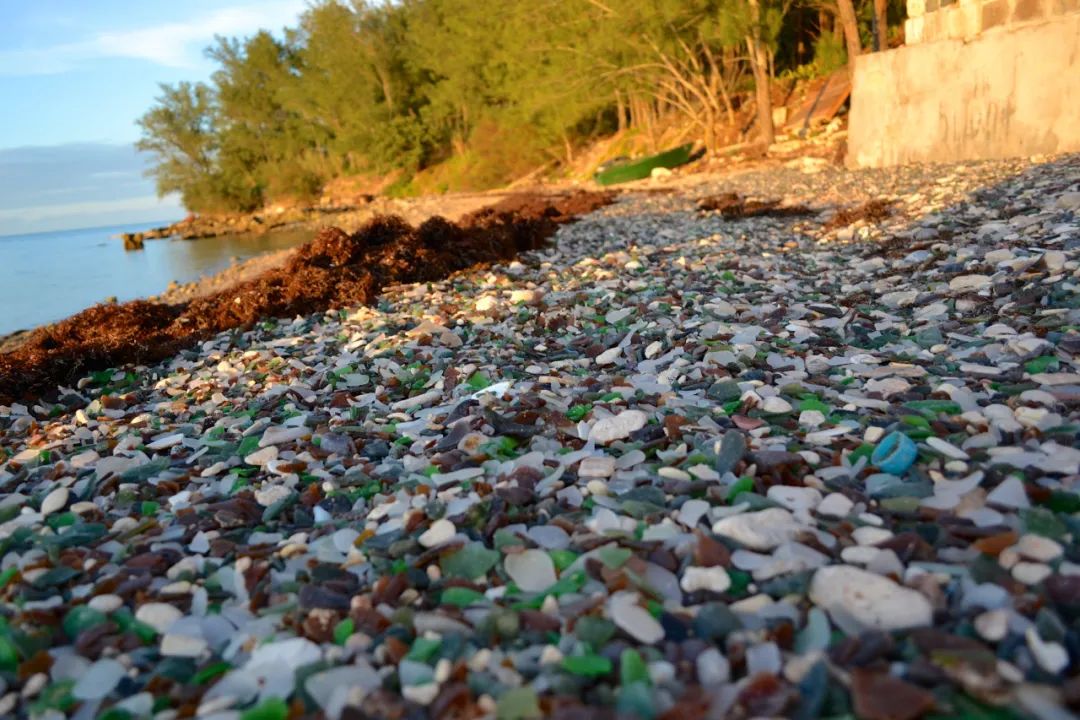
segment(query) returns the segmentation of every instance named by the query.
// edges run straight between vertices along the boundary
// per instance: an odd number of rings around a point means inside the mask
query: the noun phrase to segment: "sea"
[[[287,230],[259,235],[242,234],[192,240],[174,239],[146,240],[142,250],[125,251],[120,234],[168,225],[170,220],[157,223],[111,226],[17,235],[0,235],[0,336],[59,320],[111,297],[123,301],[156,295],[164,291],[172,280],[185,283],[227,268],[231,263],[303,243],[311,238],[311,231]]]

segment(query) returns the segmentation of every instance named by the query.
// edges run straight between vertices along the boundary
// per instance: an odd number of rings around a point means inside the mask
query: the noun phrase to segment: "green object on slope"
[[[686,144],[659,154],[619,164],[596,173],[595,178],[600,185],[609,185],[637,180],[649,177],[655,168],[672,168],[688,163],[691,157],[692,144]]]

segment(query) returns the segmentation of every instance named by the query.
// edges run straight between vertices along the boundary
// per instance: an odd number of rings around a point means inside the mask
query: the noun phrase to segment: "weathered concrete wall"
[[[907,19],[905,23],[905,44],[912,45],[946,39],[972,40],[986,31],[1002,27],[1015,27],[1021,24],[1039,22],[1080,10],[1080,0],[907,0]]]
[[[1080,12],[1073,12],[1042,22],[995,28],[969,42],[953,39],[918,44],[856,58],[848,141],[848,164],[857,167],[886,166],[914,162],[1006,157],[1080,150]]]

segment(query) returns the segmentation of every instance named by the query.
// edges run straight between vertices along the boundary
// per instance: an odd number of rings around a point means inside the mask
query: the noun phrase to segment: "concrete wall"
[[[854,75],[848,141],[848,164],[855,167],[874,167],[926,161],[947,161],[1080,151],[1080,12],[1071,12],[1048,20],[986,29],[970,42],[950,38],[857,57]]]
[[[905,44],[910,45],[948,39],[972,40],[988,30],[1003,27],[1016,27],[1022,24],[1040,22],[1080,10],[1080,0],[907,0],[907,19],[905,23]]]

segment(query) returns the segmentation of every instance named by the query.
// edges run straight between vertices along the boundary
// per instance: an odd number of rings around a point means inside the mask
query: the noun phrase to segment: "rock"
[[[545,552],[538,550],[525,550],[524,552],[508,555],[503,563],[507,573],[517,586],[525,592],[538,592],[546,589],[555,583],[557,579],[554,564],[549,555]]]
[[[618,347],[614,347],[601,352],[595,359],[595,363],[600,366],[612,365],[622,354],[622,348]]]
[[[176,634],[167,634],[161,639],[160,651],[163,656],[170,657],[183,657],[198,658],[208,649],[208,643],[202,638]]]
[[[973,622],[975,628],[981,637],[991,642],[997,642],[1001,640],[1006,636],[1008,629],[1008,612],[1002,609],[995,609],[986,611],[976,616]]]
[[[890,631],[932,625],[933,610],[929,602],[920,592],[903,587],[884,577],[852,566],[835,565],[822,568],[816,571],[811,582],[809,594],[812,601],[827,611],[839,623],[841,616],[846,616],[863,628]]]
[[[273,445],[268,445],[244,457],[244,462],[250,465],[261,466],[265,466],[272,461],[277,459],[278,453],[277,447]]]
[[[70,494],[69,490],[63,487],[59,487],[50,492],[41,502],[40,510],[41,516],[47,516],[64,508],[67,504]]]
[[[136,619],[152,627],[160,634],[165,634],[176,621],[183,617],[183,613],[173,605],[157,602],[151,602],[140,605],[135,614]]]
[[[774,414],[790,413],[793,409],[790,403],[778,396],[771,396],[764,399],[762,406],[762,410],[767,413]]]
[[[304,687],[313,700],[331,720],[337,720],[346,705],[362,699],[368,694],[378,689],[381,684],[381,677],[368,664],[359,664],[336,667],[310,675],[305,682]]]
[[[272,445],[277,445],[291,442],[311,435],[311,430],[303,426],[271,426],[265,430],[259,442],[259,447],[266,447]]]
[[[619,592],[611,596],[609,603],[609,613],[612,621],[618,627],[639,642],[649,645],[656,643],[663,639],[665,635],[663,627],[651,614],[637,603],[638,595],[634,592]]]
[[[714,647],[709,647],[699,654],[695,662],[698,681],[703,687],[713,687],[730,682],[731,670],[729,661]]]
[[[588,439],[602,445],[606,445],[616,440],[627,438],[631,433],[645,427],[648,418],[644,412],[637,410],[625,410],[617,415],[599,420],[590,430]]]
[[[1023,483],[1014,476],[1010,476],[988,493],[986,500],[988,504],[1001,507],[1023,509],[1031,506],[1027,495]]]
[[[936,705],[935,696],[925,690],[886,673],[862,668],[855,668],[851,675],[851,691],[856,716],[862,720],[914,720],[924,715]]]
[[[840,493],[830,493],[817,505],[816,512],[820,516],[840,518],[846,517],[852,510],[855,504],[848,498]]]
[[[430,527],[419,537],[418,541],[422,546],[427,548],[436,547],[450,540],[456,534],[457,530],[454,523],[444,518],[441,518],[432,523]]]
[[[1064,551],[1063,546],[1054,540],[1041,535],[1029,534],[1021,536],[1016,545],[1016,551],[1023,556],[1039,562],[1048,563],[1060,557]]]
[[[1039,666],[1048,673],[1056,675],[1063,671],[1069,664],[1069,657],[1064,647],[1056,642],[1044,641],[1039,635],[1035,627],[1029,627],[1024,634],[1028,647]]]
[[[770,487],[766,494],[769,499],[786,508],[797,515],[803,515],[815,509],[822,501],[821,493],[813,488],[782,485],[775,485]]]
[[[721,566],[705,567],[688,566],[684,571],[680,583],[682,590],[689,593],[703,590],[718,593],[724,593],[731,585],[731,580],[726,570]]]
[[[949,283],[950,289],[957,292],[973,292],[987,289],[991,283],[991,278],[985,275],[973,274],[971,275],[962,275],[952,278]]]
[[[253,493],[257,503],[264,507],[268,507],[289,497],[293,492],[290,488],[283,485],[264,485]]]
[[[616,465],[615,459],[610,457],[587,457],[580,462],[578,468],[578,473],[579,477],[605,478],[609,477],[614,473]]]
[[[77,680],[71,691],[72,696],[77,700],[92,701],[104,699],[110,695],[127,673],[125,667],[116,660],[103,658],[97,661],[86,670]]]
[[[777,508],[770,508],[764,510],[736,515],[721,519],[713,527],[713,532],[732,539],[749,549],[758,550],[770,550],[787,541],[792,539],[805,529],[788,510]]]

